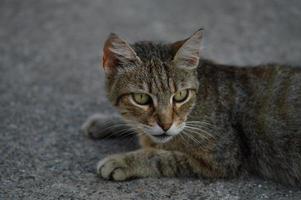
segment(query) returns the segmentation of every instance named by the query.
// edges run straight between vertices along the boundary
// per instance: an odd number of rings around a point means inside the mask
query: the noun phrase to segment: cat
[[[301,68],[274,64],[240,67],[219,64],[201,57],[203,30],[200,29],[186,39],[172,43],[138,42],[131,45],[117,35],[112,33],[105,42],[103,54],[103,67],[106,77],[106,90],[109,101],[117,108],[121,117],[115,116],[108,117],[103,114],[98,114],[91,117],[83,124],[82,129],[84,133],[94,138],[99,138],[124,132],[133,132],[138,135],[141,149],[127,153],[108,156],[99,162],[97,166],[97,173],[101,178],[121,181],[134,178],[149,177],[193,176],[208,178],[230,178],[238,176],[244,169],[266,179],[270,179],[283,184],[297,186],[301,186]]]

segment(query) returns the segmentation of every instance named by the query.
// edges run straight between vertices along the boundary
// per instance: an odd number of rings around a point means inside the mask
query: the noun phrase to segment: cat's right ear
[[[139,57],[138,57],[136,53],[125,40],[121,39],[117,34],[113,33],[111,33],[105,43],[103,51],[103,67],[106,74],[113,74],[117,72],[118,72],[119,68],[121,68],[125,66],[123,65],[133,64],[133,63],[137,64],[141,63],[141,61]]]

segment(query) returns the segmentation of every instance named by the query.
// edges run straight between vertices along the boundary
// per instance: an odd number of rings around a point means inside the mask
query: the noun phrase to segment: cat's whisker
[[[125,131],[122,133],[120,133],[120,137],[118,138],[122,139],[129,136],[136,135],[132,132]]]
[[[188,125],[193,125],[194,126],[195,125],[208,126],[208,128],[213,128],[214,126],[214,125],[208,122],[204,121],[188,121],[184,123]]]
[[[201,128],[192,127],[186,126],[184,127],[187,129],[189,129],[196,133],[200,133],[198,134],[202,133],[205,134],[209,136],[212,136],[210,133],[205,130]]]
[[[198,146],[203,149],[202,145],[203,147],[203,145],[198,139],[194,137],[190,134],[187,132],[185,131],[182,133],[195,143],[196,143],[201,146]]]
[[[108,126],[106,126],[104,130],[116,127],[123,127],[124,125],[128,125],[126,123],[124,124],[118,123],[120,124],[112,124]],[[111,121],[111,123],[112,123],[112,122]]]
[[[193,143],[195,142],[189,137],[184,132],[183,135],[181,135],[182,136],[183,141],[185,141],[187,145],[189,146],[191,145],[191,142],[189,142],[189,140],[192,140]],[[187,136],[185,137],[185,136]],[[187,137],[187,138],[186,137]],[[188,139],[187,139],[188,138]]]
[[[210,128],[210,129],[215,127],[215,125],[208,123],[192,123],[186,122],[185,125],[193,127],[199,127],[206,128]]]
[[[116,133],[117,136],[118,134],[120,138],[122,138],[133,135],[136,135],[136,132],[133,130],[128,129],[124,130],[121,132]]]
[[[189,138],[196,142],[197,141],[199,140],[195,140],[197,139],[191,135],[191,133],[186,130],[186,131],[183,132],[184,134],[185,135]]]
[[[136,137],[130,137],[127,141],[125,145],[130,145],[128,144],[136,143],[136,141],[137,137],[141,136],[142,135],[144,135],[144,133],[138,132],[133,132],[129,135],[137,136]]]
[[[189,134],[191,137],[193,134],[195,139],[196,137],[203,141],[208,141],[211,139],[205,135],[204,135],[197,133],[189,131],[186,130],[186,134]]]
[[[208,124],[203,124],[197,123],[199,124],[193,123],[186,123],[184,124],[189,125],[195,127],[200,127],[198,126],[209,128],[214,128],[214,125]]]
[[[196,124],[194,123],[207,124],[211,124],[209,122],[205,121],[186,121],[186,123],[191,123]]]
[[[102,131],[101,129],[101,132],[104,133],[109,130],[109,131],[115,128],[119,129],[117,128],[122,127],[124,127],[124,124],[113,124],[113,125],[105,127]],[[106,135],[104,138],[106,138],[110,136],[113,136],[118,135],[119,132],[123,130],[122,128],[122,130],[118,130],[117,133],[115,132],[111,134]],[[130,127],[127,127],[127,129],[130,129]]]
[[[201,128],[197,127],[187,126],[186,124],[185,129],[190,129],[189,131],[200,135],[205,136],[206,134],[207,138],[211,137],[209,138],[214,138],[214,136],[205,130]]]
[[[189,140],[188,142],[184,136],[186,136],[184,132],[183,136],[181,133],[180,135],[183,141],[189,146],[190,145]]]
[[[126,134],[131,135],[129,134],[134,134],[135,132],[135,130],[134,129],[130,127],[126,127],[127,128],[124,128],[115,132],[114,132],[111,134],[106,135],[104,138],[106,138],[110,136],[110,137],[113,136],[124,136]],[[123,127],[125,126],[116,126],[119,127]],[[111,128],[114,126],[109,127]]]

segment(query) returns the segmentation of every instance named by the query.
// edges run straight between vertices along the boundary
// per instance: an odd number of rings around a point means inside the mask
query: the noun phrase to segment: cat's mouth
[[[175,125],[175,123],[166,131],[164,131],[160,126],[156,124],[155,126],[147,126],[147,128],[144,124],[143,128],[143,132],[147,134],[153,142],[158,143],[165,143],[169,141],[175,136],[181,132],[184,128],[185,127],[185,123],[181,123],[180,125]]]
[[[164,143],[172,139],[173,136],[169,135],[168,135],[165,133],[158,135],[150,135],[154,142],[159,143]]]

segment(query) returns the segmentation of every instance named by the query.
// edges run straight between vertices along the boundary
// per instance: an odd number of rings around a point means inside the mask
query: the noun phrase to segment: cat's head
[[[200,29],[187,39],[170,44],[164,44],[149,42],[139,42],[131,45],[115,34],[111,34],[105,43],[103,55],[103,66],[106,76],[106,86],[108,98],[117,109],[126,121],[134,128],[150,136],[154,142],[159,143],[166,142],[179,133],[184,129],[186,120],[196,101],[196,95],[198,88],[197,69],[200,56],[201,42],[203,33]]]

